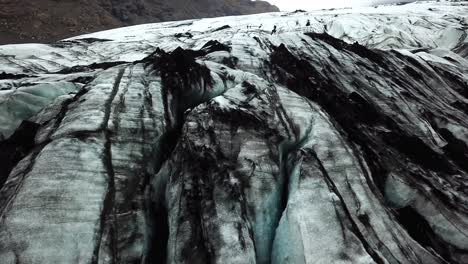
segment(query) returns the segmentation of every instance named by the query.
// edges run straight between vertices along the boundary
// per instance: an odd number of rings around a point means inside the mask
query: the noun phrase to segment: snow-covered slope
[[[278,13],[203,19],[132,26],[77,37],[50,45],[40,44],[6,45],[0,47],[0,72],[4,71],[12,73],[26,72],[39,73],[56,70],[77,65],[85,65],[97,62],[120,61],[135,61],[149,55],[156,47],[169,51],[178,47],[196,49],[204,45],[207,39],[223,39],[234,44],[253,37],[269,35],[276,24],[280,34],[268,37],[273,43],[288,41],[288,37],[308,32],[324,32],[351,43],[356,41],[368,47],[385,49],[396,48],[412,49],[421,48],[434,48],[451,49],[455,47],[466,48],[467,37],[465,32],[468,25],[466,13],[468,8],[464,2],[439,4],[434,2],[414,3],[401,6],[387,6],[307,12],[289,13]],[[107,42],[96,41],[99,39],[112,40]],[[306,26],[309,19],[311,26]]]
[[[0,144],[0,230],[0,259],[5,263],[468,263],[468,73],[468,2],[424,2],[399,6],[272,14],[195,20],[134,26],[77,37],[48,45],[34,44],[0,46],[0,133],[4,139]]]

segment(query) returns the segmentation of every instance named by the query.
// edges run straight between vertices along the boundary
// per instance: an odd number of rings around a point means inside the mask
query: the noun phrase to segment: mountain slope
[[[81,0],[77,1],[65,0],[58,1],[52,0],[27,1],[23,0],[16,1],[5,0],[0,3],[0,44],[23,42],[49,42],[75,35],[128,25],[155,22],[219,16],[249,14],[280,11],[275,7],[263,1],[237,0],[200,0],[196,1],[178,0],[171,1],[163,0],[133,0],[129,1],[115,0]]]
[[[0,45],[0,105],[3,140],[0,144],[1,173],[0,206],[0,257],[4,263],[465,263],[468,257],[468,88],[467,21],[468,3],[437,3],[433,2],[384,7],[298,13],[280,13],[152,24],[122,28],[78,37],[52,44]],[[270,34],[276,24],[277,33]]]

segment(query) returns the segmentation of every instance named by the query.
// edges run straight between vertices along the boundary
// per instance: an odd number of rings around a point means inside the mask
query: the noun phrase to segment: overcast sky
[[[360,6],[381,3],[411,1],[409,0],[399,0],[395,1],[391,0],[266,0],[269,2],[279,7],[283,11],[293,11],[298,9],[309,10],[329,8],[335,8],[355,6]]]

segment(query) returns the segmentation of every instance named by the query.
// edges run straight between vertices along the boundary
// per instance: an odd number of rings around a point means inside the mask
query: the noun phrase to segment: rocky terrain
[[[195,1],[183,0],[54,0],[37,0],[33,1],[23,0],[1,0],[0,5],[0,44],[6,44],[28,42],[49,42],[81,34],[130,25],[197,18],[261,13],[279,11],[278,8],[264,1],[238,0],[199,0]]]
[[[0,45],[0,161],[0,259],[5,263],[237,263],[468,263],[468,52],[467,25],[468,3],[427,2],[396,6],[309,12],[279,13],[140,25],[85,35],[50,44]]]

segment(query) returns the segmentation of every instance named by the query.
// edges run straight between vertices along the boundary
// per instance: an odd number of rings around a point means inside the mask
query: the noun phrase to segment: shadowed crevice
[[[31,150],[35,147],[35,137],[40,125],[36,123],[29,121],[23,121],[13,134],[7,139],[0,142],[0,160],[2,165],[0,167],[0,190],[7,179],[11,171],[17,164],[21,160],[29,154]]]

